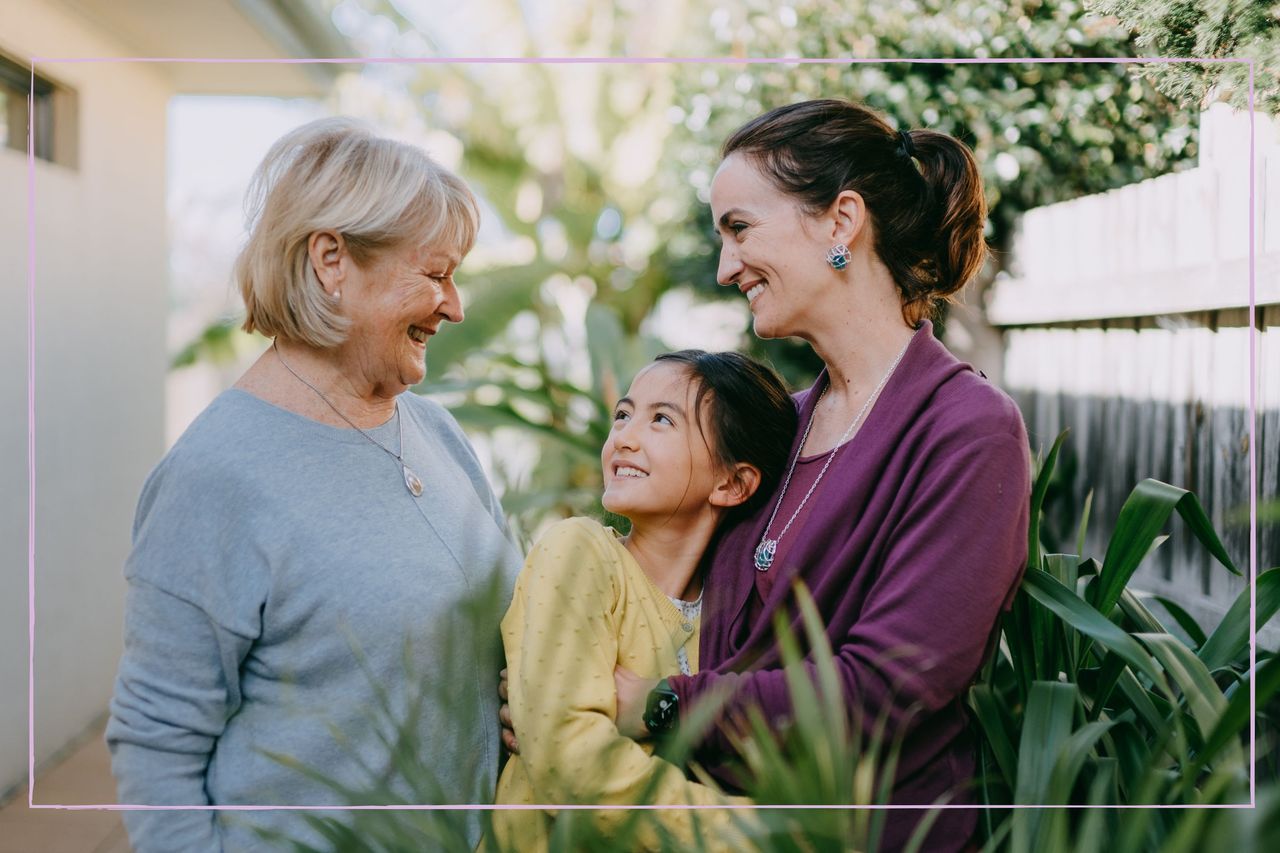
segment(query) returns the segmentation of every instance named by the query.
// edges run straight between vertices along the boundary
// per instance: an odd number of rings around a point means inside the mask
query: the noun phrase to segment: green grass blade
[[[1250,602],[1249,586],[1246,586],[1239,594],[1217,627],[1200,648],[1199,657],[1211,671],[1227,665],[1241,655],[1248,646],[1250,632],[1249,628]],[[1259,628],[1265,625],[1280,608],[1280,567],[1270,569],[1259,575],[1256,582],[1257,592],[1257,619]]]
[[[1016,777],[1018,757],[1013,744],[1013,739],[1016,729],[1009,717],[1004,704],[989,685],[979,684],[972,687],[970,693],[970,705],[992,751],[998,767],[1006,783],[1011,786]]]
[[[1053,768],[1062,745],[1069,739],[1079,700],[1078,688],[1074,685],[1056,682],[1036,682],[1032,687],[1023,721],[1022,735],[1019,747],[1015,802],[1021,804],[1038,804],[1046,802]]]
[[[1193,646],[1198,649],[1206,643],[1206,635],[1197,621],[1178,603],[1164,596],[1157,595],[1153,598],[1160,603],[1190,640]]]
[[[1138,642],[1081,598],[1044,572],[1037,570],[1028,570],[1022,583],[1030,595],[1074,628],[1123,658],[1134,669],[1149,677],[1154,682],[1160,682],[1161,678],[1154,661]]]
[[[1214,763],[1219,752],[1233,744],[1238,746],[1240,737],[1249,724],[1252,707],[1250,693],[1244,684],[1231,696],[1211,733],[1207,735],[1204,745],[1193,768],[1193,776],[1199,774],[1207,765]],[[1254,677],[1256,702],[1260,709],[1280,691],[1280,655],[1270,658],[1258,668]]]
[[[1167,716],[1154,702],[1151,694],[1142,686],[1129,668],[1125,666],[1117,679],[1117,685],[1122,695],[1136,715],[1151,732],[1164,733],[1169,727]]]
[[[1161,633],[1168,633],[1166,626],[1160,622],[1131,590],[1126,589],[1122,592],[1119,602],[1122,612],[1134,627],[1130,632]]]
[[[1047,795],[1053,768],[1062,744],[1069,738],[1079,700],[1078,688],[1074,685],[1055,682],[1037,681],[1032,685],[1023,719],[1022,735],[1020,740],[1014,802],[1023,805],[1043,803]],[[1040,810],[1026,810],[1013,813],[1012,851],[1029,851],[1038,847],[1034,842],[1041,835],[1045,814]]]
[[[1076,553],[1082,555],[1085,553],[1085,545],[1089,521],[1091,513],[1094,492],[1091,488],[1086,495],[1082,512],[1081,519],[1077,535],[1077,546]]]
[[[1110,828],[1112,811],[1100,807],[1086,811],[1077,834],[1076,849],[1083,851],[1098,851],[1106,849],[1111,838]],[[1116,781],[1117,763],[1115,758],[1103,758],[1098,760],[1094,777],[1091,781],[1087,801],[1091,805],[1111,805],[1118,802]]]
[[[1100,583],[1094,586],[1092,602],[1102,614],[1110,614],[1133,574],[1152,547],[1172,513],[1176,510],[1195,535],[1217,560],[1233,573],[1239,574],[1226,552],[1198,500],[1192,492],[1152,479],[1145,479],[1136,486],[1122,507],[1104,557]]]
[[[1036,605],[1032,610],[1032,622],[1035,639],[1035,653],[1038,666],[1037,675],[1039,679],[1056,680],[1060,672],[1066,672],[1068,680],[1076,681],[1076,655],[1079,635],[1042,607]],[[1079,556],[1066,554],[1047,554],[1042,556],[1042,564],[1044,571],[1056,579],[1066,588],[1073,590],[1077,587]]]
[[[1188,647],[1174,637],[1163,634],[1135,634],[1156,657],[1173,683],[1180,689],[1186,706],[1203,737],[1207,738],[1215,729],[1228,706],[1228,701],[1217,686],[1208,668]],[[1237,744],[1225,744],[1223,748],[1224,760],[1243,769],[1244,759]],[[1194,778],[1184,777],[1184,783],[1189,786],[1194,784]]]
[[[807,587],[802,583],[797,583],[794,591],[796,596],[807,641],[817,677],[825,724],[834,742],[843,743],[847,738],[847,718],[846,703],[841,681],[834,663],[834,655],[825,633],[823,620]]]
[[[1069,430],[1063,430],[1055,440],[1034,481],[1031,497],[1028,542],[1028,568],[1040,568],[1041,545],[1039,540],[1040,520],[1045,495],[1049,486],[1060,450]]]
[[[1121,675],[1125,670],[1127,666],[1124,659],[1113,653],[1108,652],[1104,658],[1097,672],[1097,678],[1093,686],[1093,691],[1084,693],[1089,702],[1088,715],[1091,720],[1098,719],[1101,715]]]
[[[1099,582],[1093,586],[1093,603],[1101,613],[1109,615],[1139,564],[1149,553],[1179,501],[1190,493],[1186,490],[1152,479],[1145,479],[1134,488],[1122,506],[1104,556]]]
[[[1098,742],[1114,726],[1128,721],[1124,719],[1090,722],[1073,732],[1063,744],[1055,762],[1046,791],[1046,802],[1056,804],[1066,804],[1071,802],[1071,794],[1085,765]]]

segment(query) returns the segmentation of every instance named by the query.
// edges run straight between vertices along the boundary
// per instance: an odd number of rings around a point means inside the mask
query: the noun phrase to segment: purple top
[[[791,579],[802,578],[816,601],[850,708],[859,708],[868,728],[884,713],[892,735],[903,736],[893,803],[971,802],[975,754],[962,701],[983,660],[999,614],[1010,606],[1026,560],[1030,486],[1029,449],[1020,412],[1008,397],[944,348],[926,321],[854,438],[841,447],[800,517],[781,540],[769,580],[762,583],[751,559],[775,504],[773,500],[723,535],[708,568],[700,649],[702,673],[668,679],[686,710],[708,689],[729,689],[728,714],[755,704],[773,721],[790,716],[788,693],[771,625],[773,612],[790,599]],[[923,849],[962,849],[976,824],[975,810],[944,810]],[[822,466],[800,462],[770,533],[776,538]],[[728,738],[718,729],[707,736],[696,757],[726,784],[734,784],[724,759],[732,753]],[[889,811],[883,838],[887,850],[901,847],[924,812]],[[825,370],[810,389],[796,395],[800,422],[806,424],[827,377]],[[795,608],[788,604],[788,621],[798,639],[804,632]]]

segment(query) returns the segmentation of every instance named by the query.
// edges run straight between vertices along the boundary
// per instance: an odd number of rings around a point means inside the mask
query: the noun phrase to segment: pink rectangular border
[[[1255,132],[1255,60],[1163,57],[1062,58],[903,58],[663,57],[575,57],[529,58],[476,57],[456,58],[318,58],[296,59],[137,57],[32,57],[28,108],[27,158],[28,162],[28,503],[28,606],[29,672],[28,695],[28,809],[123,811],[195,810],[206,811],[346,811],[350,810],[477,811],[539,809],[591,809],[599,806],[543,804],[525,805],[465,804],[453,805],[420,804],[387,806],[231,805],[154,806],[113,804],[34,804],[35,574],[35,220],[34,86],[36,63],[73,63],[318,64],[705,64],[740,65],[774,64],[793,65],[832,64],[1057,64],[1144,63],[1246,64],[1249,69],[1249,341],[1249,467],[1250,669],[1256,671],[1257,483],[1256,460],[1256,369],[1257,347],[1256,311]],[[1250,803],[1214,805],[1051,805],[1017,804],[984,806],[966,805],[865,805],[687,806],[680,808],[745,809],[751,808],[840,810],[1025,809],[1256,809],[1256,682],[1249,679],[1251,717],[1249,782]],[[610,806],[614,810],[646,810],[673,807],[660,805]]]

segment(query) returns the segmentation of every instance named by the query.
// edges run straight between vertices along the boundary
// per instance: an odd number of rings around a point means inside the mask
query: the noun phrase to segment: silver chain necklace
[[[315,393],[344,421],[368,440],[389,455],[401,466],[405,486],[413,496],[420,497],[423,491],[422,481],[405,463],[402,456],[404,448],[403,429],[403,421],[400,415],[398,401],[395,406],[395,413],[399,434],[400,454],[395,453],[355,424],[342,413],[321,391],[301,376],[286,363],[273,341],[272,348],[277,358],[287,371]]]
[[[767,572],[772,565],[780,539],[786,534],[823,478],[838,451],[864,417],[870,406],[895,370],[913,339],[914,333],[898,354],[874,390],[867,398],[858,413],[827,456],[823,467],[798,506],[775,539],[768,538],[768,534],[781,507],[797,463],[817,414],[818,409],[830,386],[830,378],[820,394],[805,429],[795,455],[792,460],[781,489],[777,503],[770,517],[761,540],[754,553],[754,565],[758,572]]]

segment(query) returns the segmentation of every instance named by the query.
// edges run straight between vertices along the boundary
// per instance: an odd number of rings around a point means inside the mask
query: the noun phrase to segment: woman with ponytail
[[[948,135],[926,130],[900,132],[867,107],[834,99],[791,104],[755,118],[728,139],[711,191],[711,211],[722,246],[717,280],[744,294],[760,338],[799,337],[810,344],[826,365],[813,386],[795,396],[800,426],[781,482],[759,509],[722,536],[710,555],[700,647],[702,672],[652,682],[618,670],[619,722],[637,737],[670,728],[713,692],[728,692],[720,719],[733,721],[754,705],[780,730],[792,716],[772,619],[781,611],[796,636],[804,636],[791,587],[801,580],[817,601],[851,715],[869,729],[883,718],[889,740],[902,740],[892,798],[894,804],[972,803],[976,752],[964,709],[964,696],[985,658],[1001,611],[1009,607],[1026,559],[1030,479],[1026,429],[1013,402],[935,340],[929,316],[979,272],[987,255],[983,235],[986,207],[978,167],[966,146]],[[941,812],[921,850],[965,849],[976,825],[976,810],[958,809]],[[723,726],[708,733],[696,758],[731,787],[732,746]],[[900,849],[926,812],[909,809],[889,811],[881,849]]]

